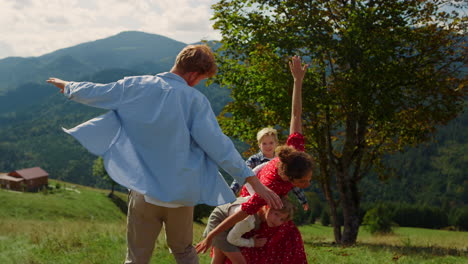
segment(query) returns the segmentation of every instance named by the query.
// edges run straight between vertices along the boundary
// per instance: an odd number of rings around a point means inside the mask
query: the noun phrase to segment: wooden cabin
[[[3,188],[20,191],[36,191],[48,185],[48,178],[49,174],[45,171],[39,167],[35,167],[31,168],[23,169],[13,171],[7,174],[0,174],[0,186]]]
[[[0,188],[1,188],[18,191],[22,191],[23,189],[24,179],[20,178],[12,177],[5,173],[1,173],[3,174],[0,174]]]

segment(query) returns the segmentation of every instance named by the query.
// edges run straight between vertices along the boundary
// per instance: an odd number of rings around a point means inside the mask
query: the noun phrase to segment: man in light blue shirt
[[[149,263],[154,244],[163,224],[165,225],[167,241],[177,263],[198,263],[198,258],[192,244],[193,231],[192,220],[194,205],[203,203],[214,206],[234,201],[234,195],[218,171],[218,165],[241,183],[248,182],[274,209],[282,206],[279,196],[261,184],[236,150],[231,140],[222,133],[207,98],[193,87],[205,78],[212,77],[217,70],[213,53],[207,45],[191,45],[183,49],[179,54],[171,71],[153,76],[127,77],[119,81],[107,84],[97,84],[86,82],[70,82],[51,77],[48,81],[58,87],[70,99],[87,105],[112,110],[105,114],[66,131],[73,136],[92,153],[103,157],[106,170],[113,180],[131,190],[127,223],[127,234],[128,246],[126,263]]]

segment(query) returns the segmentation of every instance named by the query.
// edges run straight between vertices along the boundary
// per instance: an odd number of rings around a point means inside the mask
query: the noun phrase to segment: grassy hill
[[[50,180],[51,191],[35,193],[21,193],[0,189],[0,263],[19,264],[34,263],[38,264],[47,263],[73,264],[80,263],[121,263],[125,256],[126,244],[125,231],[125,215],[107,197],[108,191],[58,181]],[[315,224],[300,227],[308,257],[309,263],[419,263],[468,263],[468,233],[410,228],[398,228],[394,234],[383,236],[373,236],[361,229],[357,245],[352,247],[341,247],[333,244],[333,232],[331,228]],[[151,263],[175,263],[166,246],[161,234]],[[194,243],[200,240],[205,225],[194,223]],[[210,263],[209,255],[205,254],[200,256],[200,264]],[[116,193],[121,199],[126,199],[126,194]]]
[[[52,190],[36,193],[18,192],[3,190],[0,193],[0,199],[2,202],[0,213],[0,219],[12,219],[54,221],[70,220],[85,221],[108,222],[120,221],[125,219],[125,215],[121,212],[117,210],[111,200],[107,198],[108,191],[53,180],[49,180],[49,185]]]
[[[107,197],[108,191],[49,179],[49,185],[52,190],[47,192],[29,193],[16,192],[0,189],[0,263],[16,264],[35,263],[58,263],[62,264],[89,263],[121,263],[125,257],[126,249],[126,215]],[[154,258],[152,263],[173,263],[173,258],[169,253],[162,234],[159,239]],[[196,241],[200,240],[204,226],[196,224]],[[202,263],[208,263],[209,255],[201,256]],[[116,192],[117,196],[126,201],[126,194]]]

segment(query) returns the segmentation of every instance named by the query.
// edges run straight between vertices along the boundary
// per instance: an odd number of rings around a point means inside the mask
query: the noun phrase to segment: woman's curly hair
[[[275,151],[281,162],[278,168],[279,174],[287,176],[290,181],[298,179],[305,177],[308,172],[312,171],[313,167],[313,161],[312,157],[308,154],[302,151],[298,151],[292,147],[285,145],[277,147]]]

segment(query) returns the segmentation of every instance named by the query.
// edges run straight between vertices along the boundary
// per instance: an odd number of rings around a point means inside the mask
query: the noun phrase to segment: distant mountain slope
[[[49,54],[40,57],[38,58],[47,62],[56,60],[64,56],[70,56],[78,59],[86,65],[91,65],[98,70],[115,67],[132,69],[136,65],[143,64],[147,62],[160,63],[164,66],[171,66],[177,53],[187,44],[159,35],[133,31],[123,32],[111,37],[81,44],[68,48],[59,50]]]
[[[118,35],[60,50],[36,58],[7,58],[0,61],[0,171],[8,171],[19,168],[35,166],[41,166],[49,172],[52,178],[93,186],[102,186],[100,179],[92,177],[91,164],[96,157],[87,152],[80,144],[62,131],[61,127],[69,128],[105,112],[105,110],[84,106],[68,100],[53,86],[44,82],[49,76],[78,81],[84,80],[100,83],[106,83],[118,80],[126,76],[153,74],[170,70],[178,53],[186,44],[162,36],[140,32],[123,32]],[[215,112],[219,113],[229,99],[229,91],[216,85],[206,86],[202,83],[195,87],[206,95],[210,101]]]
[[[81,145],[61,130],[61,126],[69,128],[105,112],[105,110],[87,107],[68,100],[51,85],[44,82],[50,76],[79,81],[86,80],[102,83],[111,82],[130,75],[152,74],[169,70],[178,52],[185,44],[161,36],[138,32],[124,32],[113,37],[86,43],[34,58],[7,58],[0,61],[0,171],[9,171],[20,168],[42,166],[54,178],[90,186],[105,187],[100,179],[92,176],[92,162],[96,157],[87,152]],[[389,157],[389,161],[396,169],[399,177],[382,184],[375,175],[365,178],[360,186],[363,194],[363,202],[373,202],[382,200],[416,202],[445,206],[449,204],[468,204],[468,178],[466,137],[468,124],[467,111],[437,133],[438,142],[410,149],[406,153]],[[203,83],[195,87],[207,96],[217,115],[230,99],[228,89],[215,85],[205,86]]]
[[[163,71],[167,71],[172,65],[177,54],[186,44],[163,36],[134,31],[127,31],[111,37],[81,44],[53,52],[39,57],[21,58],[14,57],[0,60],[0,94],[10,90],[14,90],[20,85],[27,82],[38,83],[43,82],[46,77],[51,76],[55,76],[67,79],[72,79],[76,80],[104,69],[113,68],[130,69],[147,74]]]
[[[376,202],[380,201],[401,202],[438,206],[445,209],[468,205],[468,141],[466,137],[468,133],[468,105],[465,105],[465,112],[445,126],[439,128],[434,142],[422,144],[416,147],[408,148],[406,152],[393,155],[386,158],[386,162],[395,169],[395,177],[389,179],[384,182],[380,181],[376,175],[372,174],[364,178],[360,188],[363,194],[363,202]]]

